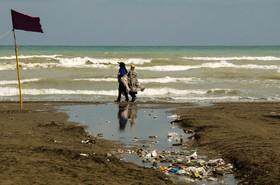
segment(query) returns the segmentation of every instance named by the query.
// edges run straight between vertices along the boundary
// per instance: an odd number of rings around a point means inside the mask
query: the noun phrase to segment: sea
[[[138,102],[147,102],[151,101],[164,102],[241,102],[280,101],[280,46],[18,46],[18,50],[22,96],[23,101],[69,101],[112,102],[117,98],[118,90],[117,74],[119,67],[119,62],[124,62],[128,70],[133,63],[137,72],[139,81],[146,89],[137,93]],[[14,46],[0,46],[0,101],[19,101],[19,89]]]

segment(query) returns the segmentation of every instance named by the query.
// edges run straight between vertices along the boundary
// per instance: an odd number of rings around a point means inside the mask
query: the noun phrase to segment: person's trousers
[[[120,101],[121,101],[121,94],[124,93],[125,99],[125,101],[129,101],[128,94],[126,90],[126,87],[119,87],[118,92],[118,96],[117,100]]]

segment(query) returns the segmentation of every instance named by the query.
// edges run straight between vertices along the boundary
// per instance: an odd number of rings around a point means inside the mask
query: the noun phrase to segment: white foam
[[[42,69],[51,68],[57,67],[60,66],[56,63],[20,63],[20,67],[24,68],[22,69],[24,70],[31,69],[35,69],[44,68]]]
[[[207,93],[207,90],[181,90],[170,88],[163,88],[157,89],[153,88],[150,88],[146,89],[144,90],[146,91],[138,93],[142,96],[158,96],[163,97],[176,96],[180,96],[185,95],[183,96],[190,95],[203,95]]]
[[[189,83],[200,81],[200,79],[198,78],[175,78],[167,76],[166,77],[160,78],[154,78],[142,79],[138,79],[141,84],[154,83],[174,83],[178,82]],[[116,82],[117,80],[117,78],[80,78],[76,79],[72,79],[75,81],[85,81],[102,82]]]
[[[16,69],[16,64],[3,64],[1,65],[0,66],[0,71],[8,70],[12,70]]]
[[[117,94],[117,90],[75,90],[53,89],[55,88],[43,89],[24,89],[23,87],[22,91],[22,95],[107,95],[112,96]],[[19,92],[18,88],[10,87],[0,87],[0,96],[15,96],[19,94]]]
[[[151,60],[150,59],[134,58],[130,58],[126,59],[122,58],[99,58],[81,57],[76,57],[74,58],[57,58],[60,64],[62,64],[62,66],[69,67],[74,67],[81,66],[85,67],[85,65],[91,66],[92,67],[94,65],[99,65],[103,67],[107,65],[118,65],[119,62],[123,62],[127,64],[134,64],[138,65],[151,62]]]
[[[234,60],[243,60],[256,61],[254,60],[263,61],[275,61],[280,60],[280,58],[279,57],[269,56],[251,57],[253,56],[243,56],[241,57],[182,57],[183,59],[192,60],[196,60],[205,61],[203,60],[210,61],[221,61],[225,60],[229,61]]]
[[[159,71],[183,71],[192,69],[209,68],[230,68],[249,69],[265,69],[280,70],[280,65],[262,65],[252,64],[238,65],[225,61],[221,61],[219,62],[205,63],[198,65],[171,65],[159,66],[143,67],[139,67],[136,69],[140,70]]]
[[[36,58],[40,58],[53,59],[57,59],[55,58],[62,55],[19,55],[18,58],[21,59],[25,59]],[[0,59],[4,59],[9,60],[16,59],[16,56],[2,56],[4,57],[0,57]]]
[[[47,63],[43,61],[40,62],[42,63],[21,63],[23,62],[19,63],[26,68],[25,69],[47,68],[54,67],[77,68],[106,68],[110,67],[108,65],[118,65],[119,62],[123,62],[127,64],[143,65],[143,64],[152,62],[151,61],[151,59],[135,58],[103,58],[81,57],[74,57],[72,58],[62,57],[62,55],[21,55],[17,58],[22,59],[25,59],[40,58],[48,60],[52,59],[57,61],[59,63]],[[0,57],[0,60],[15,60],[16,58],[15,56],[2,56],[4,57]],[[0,65],[0,70],[9,70],[14,69],[14,67],[12,68],[8,66],[2,65],[1,67]]]
[[[27,95],[51,95],[55,94],[60,95],[64,94],[65,95],[104,95],[113,96],[117,95],[117,90],[74,90],[56,89],[52,88],[46,89],[27,89],[23,88],[22,90],[22,94]],[[208,90],[181,90],[170,88],[164,88],[156,89],[148,88],[144,92],[140,92],[138,93],[142,95],[141,96],[167,96],[198,95],[206,95]],[[18,88],[12,87],[0,87],[0,96],[13,96],[18,94]]]
[[[73,81],[86,81],[101,82],[117,82],[117,78],[80,78],[78,79],[73,79]]]
[[[18,80],[2,80],[1,82],[0,80],[0,85],[11,85],[18,84]],[[31,79],[25,79],[21,80],[21,83],[25,83],[34,82],[41,80],[40,78],[35,78]]]
[[[139,79],[139,82],[143,84],[148,83],[174,83],[179,82],[188,83],[200,81],[200,79],[198,78],[175,78],[167,76],[166,76],[162,78],[158,78],[144,79]]]

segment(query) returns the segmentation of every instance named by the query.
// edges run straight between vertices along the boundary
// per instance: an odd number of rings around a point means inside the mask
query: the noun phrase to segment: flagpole
[[[18,55],[18,51],[17,47],[16,42],[15,30],[13,29],[14,40],[15,48],[16,59],[17,65],[18,82],[19,86],[20,101],[20,109],[22,110],[23,105],[22,104],[22,99],[21,88],[20,75],[19,66]]]

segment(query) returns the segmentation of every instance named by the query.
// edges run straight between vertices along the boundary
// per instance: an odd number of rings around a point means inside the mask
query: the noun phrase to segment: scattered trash
[[[158,136],[149,136],[149,138],[158,138]]]
[[[191,159],[197,159],[197,149],[195,149],[194,153],[189,156],[187,156]]]
[[[196,182],[192,179],[187,177],[188,178],[186,178],[183,180],[187,183]]]
[[[193,153],[181,151],[160,151],[154,150],[150,151],[141,149],[143,148],[139,148],[135,150],[126,149],[126,151],[118,148],[118,153],[134,154],[138,154],[141,159],[142,157],[142,163],[147,163],[151,164],[154,168],[158,167],[162,172],[167,174],[171,173],[176,175],[185,176],[184,181],[187,183],[193,182],[197,179],[201,179],[209,181],[218,181],[220,176],[227,174],[233,173],[233,165],[229,163],[225,164],[224,160],[220,158],[207,161],[204,159],[205,157],[197,155],[197,149],[195,149]],[[169,166],[159,165],[164,163],[169,163]]]
[[[104,136],[103,133],[98,133],[97,136],[99,137],[103,137]]]
[[[173,115],[166,117],[168,118],[175,119],[179,116],[175,114]]]
[[[174,169],[170,169],[169,172],[175,172],[175,173],[181,170],[177,169],[178,168],[172,168]]]
[[[208,177],[208,179],[206,180],[211,181],[218,181],[218,179],[213,177]]]
[[[178,138],[178,136],[179,134],[175,132],[168,132],[166,133],[168,138]]]
[[[81,157],[82,156],[88,157],[89,155],[90,154],[80,153]]]
[[[216,159],[214,160],[209,160],[209,163],[216,163],[216,164],[220,163],[224,163],[224,160],[222,159]]]
[[[111,157],[113,155],[111,153],[107,153],[106,155],[107,157]]]
[[[82,143],[87,144],[95,144],[96,142],[95,138],[93,136],[89,135],[88,137],[81,141]]]
[[[152,152],[147,154],[146,157],[157,157],[157,150],[156,150],[152,151]]]
[[[52,142],[57,143],[62,143],[62,141],[58,141],[54,139],[51,139]]]
[[[139,139],[139,137],[136,137],[132,138],[132,141],[138,141]]]
[[[135,151],[139,154],[143,152],[143,149],[142,148],[139,148]]]

